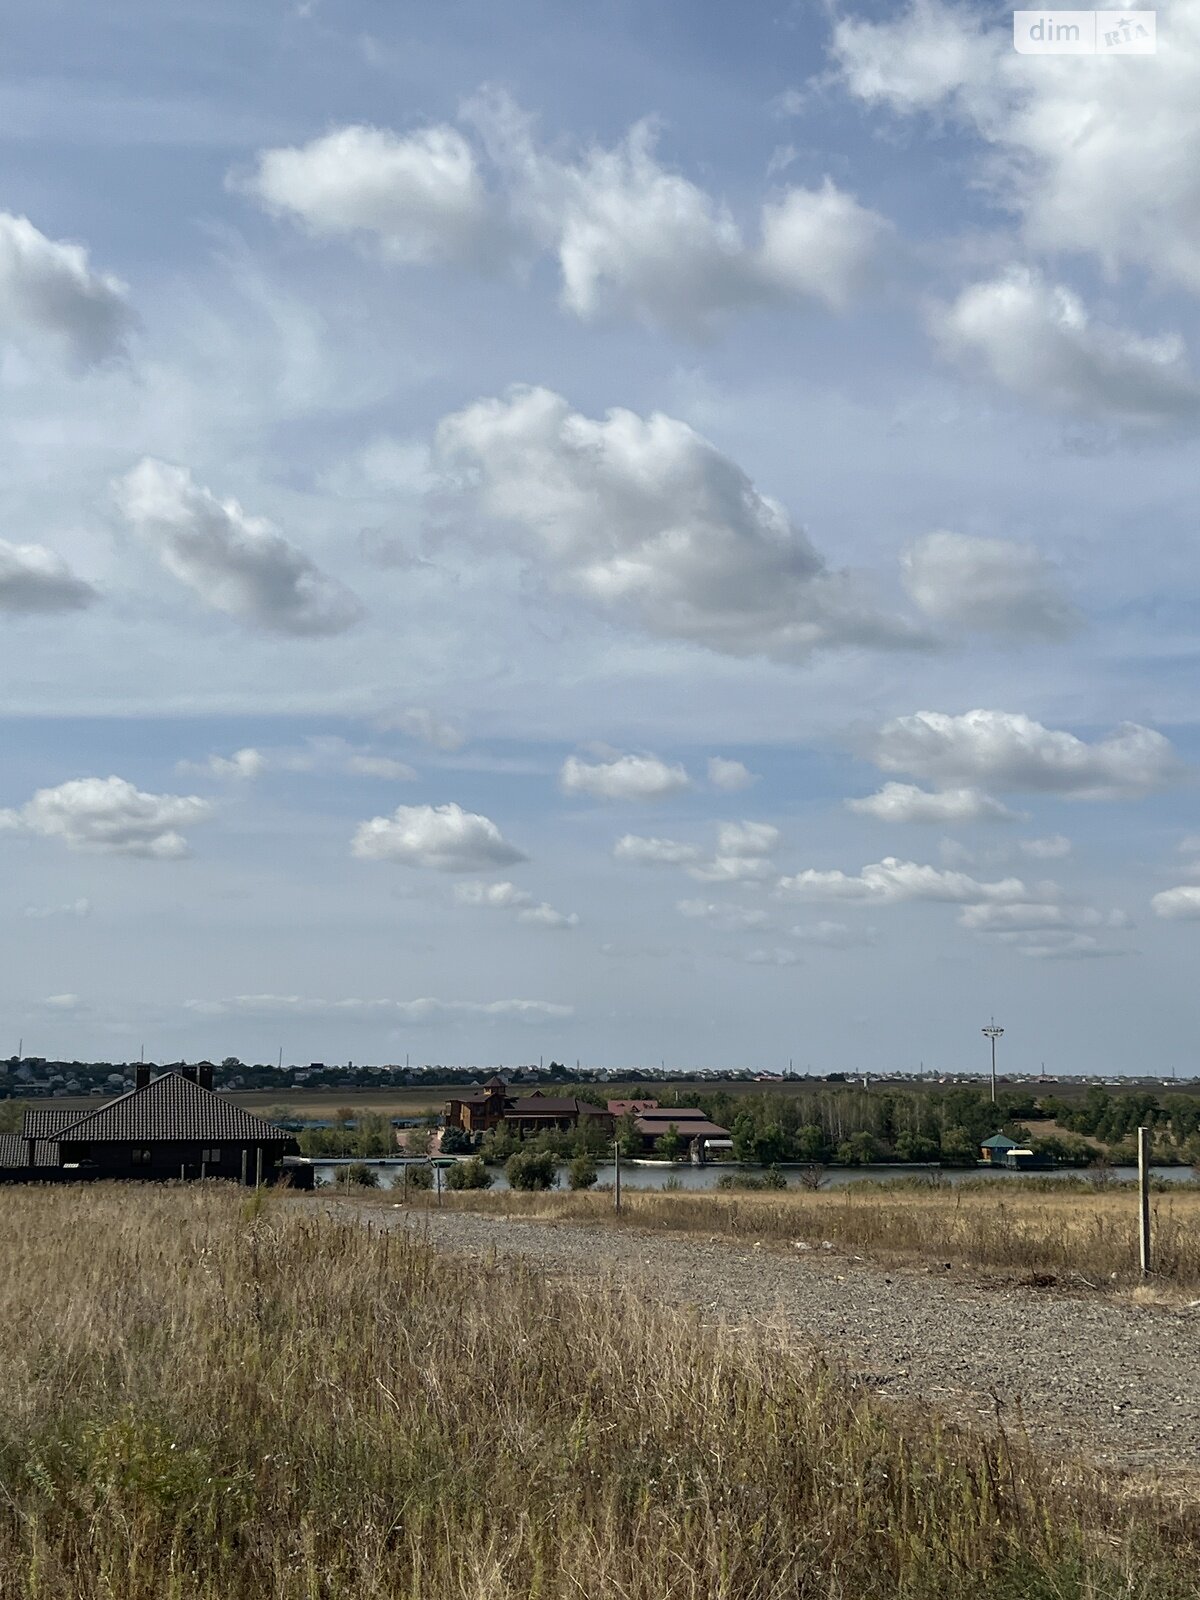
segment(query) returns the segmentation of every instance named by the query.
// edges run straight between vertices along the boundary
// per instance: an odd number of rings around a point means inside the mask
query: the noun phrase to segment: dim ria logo
[[[1019,54],[1147,55],[1156,53],[1156,12],[1136,10],[1128,12],[1108,11],[1014,11],[1014,47]]]

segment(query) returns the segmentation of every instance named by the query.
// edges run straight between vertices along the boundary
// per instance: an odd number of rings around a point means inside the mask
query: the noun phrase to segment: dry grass
[[[971,1438],[856,1392],[838,1374],[751,1337],[636,1302],[613,1287],[591,1296],[510,1265],[479,1266],[291,1202],[262,1210],[217,1185],[161,1190],[138,1186],[4,1191],[7,1224],[1,1241],[0,1592],[7,1600],[572,1600],[593,1596],[630,1600],[949,1600],[979,1586],[997,1600],[1179,1600],[1195,1595],[1200,1546],[1194,1513],[1148,1495],[1132,1500],[1088,1467],[1048,1466],[1019,1438]]]
[[[1023,1178],[936,1185],[914,1180],[876,1184],[866,1181],[816,1192],[793,1188],[784,1193],[668,1192],[624,1189],[620,1216],[615,1215],[611,1192],[549,1193],[471,1192],[442,1195],[445,1206],[493,1214],[688,1233],[782,1246],[819,1248],[827,1241],[843,1251],[892,1264],[949,1264],[974,1270],[1052,1275],[1075,1284],[1124,1289],[1139,1281],[1136,1192],[1125,1186]],[[1200,1291],[1200,1189],[1182,1188],[1152,1196],[1152,1235],[1157,1283],[1179,1292]],[[372,1197],[379,1204],[395,1203],[400,1195],[383,1191]],[[435,1200],[424,1196],[413,1203],[430,1206]]]

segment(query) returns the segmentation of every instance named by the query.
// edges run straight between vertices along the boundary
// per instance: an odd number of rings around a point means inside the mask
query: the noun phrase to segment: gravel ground
[[[642,1284],[659,1300],[695,1306],[731,1324],[766,1323],[787,1338],[842,1359],[853,1373],[885,1394],[934,1402],[943,1412],[967,1421],[994,1420],[998,1401],[1011,1423],[1020,1416],[1031,1436],[1047,1446],[1083,1451],[1108,1466],[1173,1473],[1200,1470],[1200,1310],[1163,1311],[1029,1289],[964,1282],[929,1270],[884,1268],[834,1253],[797,1256],[694,1238],[456,1213],[410,1212],[370,1205],[360,1211],[376,1227],[406,1228],[440,1247],[475,1256],[521,1256],[552,1275],[602,1281],[619,1269],[622,1284]]]

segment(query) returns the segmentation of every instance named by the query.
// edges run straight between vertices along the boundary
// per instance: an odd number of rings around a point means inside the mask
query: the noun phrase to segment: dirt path
[[[1013,1422],[1018,1407],[1030,1434],[1044,1444],[1084,1450],[1100,1461],[1123,1468],[1200,1472],[1200,1310],[1168,1312],[1017,1288],[967,1284],[914,1269],[890,1270],[835,1255],[790,1255],[718,1242],[569,1223],[558,1224],[445,1212],[413,1212],[372,1205],[360,1210],[377,1227],[406,1228],[445,1248],[476,1256],[523,1256],[548,1273],[586,1280],[617,1278],[671,1303],[696,1306],[732,1324],[762,1323],[844,1359],[851,1370],[887,1394],[934,1401],[944,1412],[972,1421],[995,1418],[997,1398]]]

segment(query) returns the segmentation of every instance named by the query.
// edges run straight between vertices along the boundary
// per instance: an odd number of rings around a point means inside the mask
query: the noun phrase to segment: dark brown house
[[[135,1088],[103,1106],[84,1113],[41,1107],[27,1109],[21,1133],[0,1137],[0,1182],[112,1179],[184,1180],[211,1177],[233,1179],[245,1184],[274,1183],[286,1178],[300,1187],[309,1187],[312,1172],[306,1167],[284,1167],[285,1158],[299,1153],[292,1134],[245,1110],[213,1091],[211,1066],[176,1069],[151,1079],[149,1068],[139,1068]]]
[[[525,1096],[515,1097],[501,1078],[493,1076],[482,1088],[452,1097],[445,1107],[444,1124],[476,1136],[500,1127],[520,1138],[546,1131],[572,1131],[585,1122],[611,1132],[614,1120],[608,1110],[579,1098],[546,1096],[538,1089]]]

